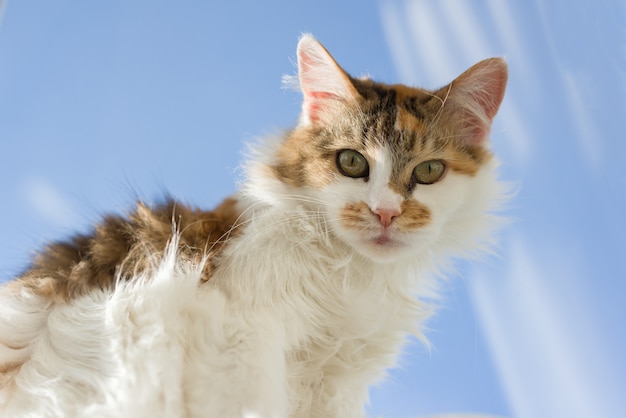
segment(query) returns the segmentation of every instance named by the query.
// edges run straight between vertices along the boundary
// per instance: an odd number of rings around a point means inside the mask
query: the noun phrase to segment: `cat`
[[[490,246],[498,216],[494,212],[505,193],[497,174],[498,161],[489,149],[488,131],[504,96],[508,67],[500,57],[480,61],[445,87],[433,91],[351,77],[313,36],[306,34],[299,39],[297,84],[303,95],[302,110],[296,126],[282,136],[271,137],[251,147],[240,190],[211,211],[198,210],[172,200],[158,205],[139,204],[128,216],[106,216],[90,233],[52,244],[35,256],[28,270],[0,289],[0,415],[4,417],[363,417],[370,385],[382,379],[409,335],[422,336],[423,322],[433,310],[426,299],[433,292],[436,277],[452,257],[467,256]]]

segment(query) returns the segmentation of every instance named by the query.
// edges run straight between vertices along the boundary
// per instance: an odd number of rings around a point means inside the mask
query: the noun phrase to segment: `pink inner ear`
[[[492,121],[498,110],[503,98],[507,80],[507,69],[506,64],[502,59],[495,58],[482,61],[468,70],[453,82],[452,100],[456,103],[456,118],[460,119],[462,124],[461,128],[466,142],[471,145],[480,145],[485,142],[489,133]],[[454,87],[456,84],[456,92]]]
[[[480,121],[476,119],[475,123],[467,122],[463,129],[468,133],[464,137],[465,142],[470,145],[481,145],[485,143],[488,136],[490,130],[490,126],[486,125]]]
[[[488,74],[488,78],[485,82],[484,91],[479,91],[474,95],[474,99],[484,111],[486,116],[491,120],[495,117],[503,98],[505,90],[507,79],[506,71],[501,69],[500,71],[493,71]]]
[[[341,98],[336,95],[328,92],[318,91],[308,91],[304,90],[303,92],[305,97],[304,100],[304,111],[307,112],[308,116],[311,121],[320,121],[320,114],[324,107],[324,104],[329,100],[338,100]]]
[[[304,96],[303,113],[308,121],[319,121],[324,118],[324,111],[333,106],[339,101],[349,100],[353,93],[351,89],[351,83],[346,73],[342,70],[323,46],[310,35],[304,35],[298,46],[298,61],[300,86]]]
[[[484,109],[486,118],[480,115],[466,109],[463,109],[458,112],[456,117],[461,121],[461,132],[463,136],[463,141],[470,145],[481,145],[486,142],[491,129],[492,116],[489,116],[488,109]]]
[[[328,92],[316,91],[312,91],[308,93],[308,95],[315,99],[323,100],[328,99],[339,99],[339,97],[334,94]]]

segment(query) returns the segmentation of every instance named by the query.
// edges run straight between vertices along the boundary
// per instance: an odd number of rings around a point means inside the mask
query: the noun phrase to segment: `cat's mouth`
[[[411,253],[412,244],[402,232],[388,229],[379,230],[362,231],[361,233],[353,234],[348,241],[354,249],[374,261],[383,263],[395,261]]]
[[[386,236],[381,236],[379,237],[374,239],[374,243],[378,245],[385,245],[391,242],[391,238],[390,238]]]
[[[371,242],[372,242],[376,245],[381,246],[388,246],[393,245],[394,241],[393,239],[386,234],[384,234],[379,236],[372,239]]]
[[[368,239],[368,242],[372,245],[377,248],[381,248],[389,249],[401,246],[401,242],[397,239],[393,238],[391,233],[385,230],[383,232]]]
[[[388,231],[383,231],[367,236],[362,236],[359,244],[355,247],[372,259],[381,262],[387,262],[392,261],[402,254],[404,254],[407,247],[405,242],[401,238],[396,236]]]

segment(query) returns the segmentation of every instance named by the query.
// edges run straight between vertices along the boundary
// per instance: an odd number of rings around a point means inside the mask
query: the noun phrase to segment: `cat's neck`
[[[430,307],[420,296],[432,295],[428,290],[433,290],[431,278],[423,272],[432,269],[432,261],[425,255],[389,263],[383,263],[367,258],[336,237],[322,216],[306,200],[278,198],[275,194],[271,199],[260,200],[244,193],[240,198],[243,215],[241,221],[245,226],[226,248],[211,282],[221,289],[234,306],[246,307],[240,312],[257,312],[258,318],[248,319],[254,321],[267,317],[277,318],[283,329],[277,332],[285,337],[288,347],[297,347],[308,339],[337,334],[344,338],[365,338],[379,332],[418,333],[416,325],[430,313]]]

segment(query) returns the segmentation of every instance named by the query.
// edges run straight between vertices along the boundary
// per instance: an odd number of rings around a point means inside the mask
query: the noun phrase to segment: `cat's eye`
[[[338,152],[336,162],[339,171],[345,176],[355,178],[361,178],[369,176],[369,165],[365,157],[357,151],[347,149]]]
[[[414,168],[413,174],[416,182],[420,184],[433,184],[441,179],[445,171],[445,165],[442,161],[438,160],[429,160],[421,163]]]

